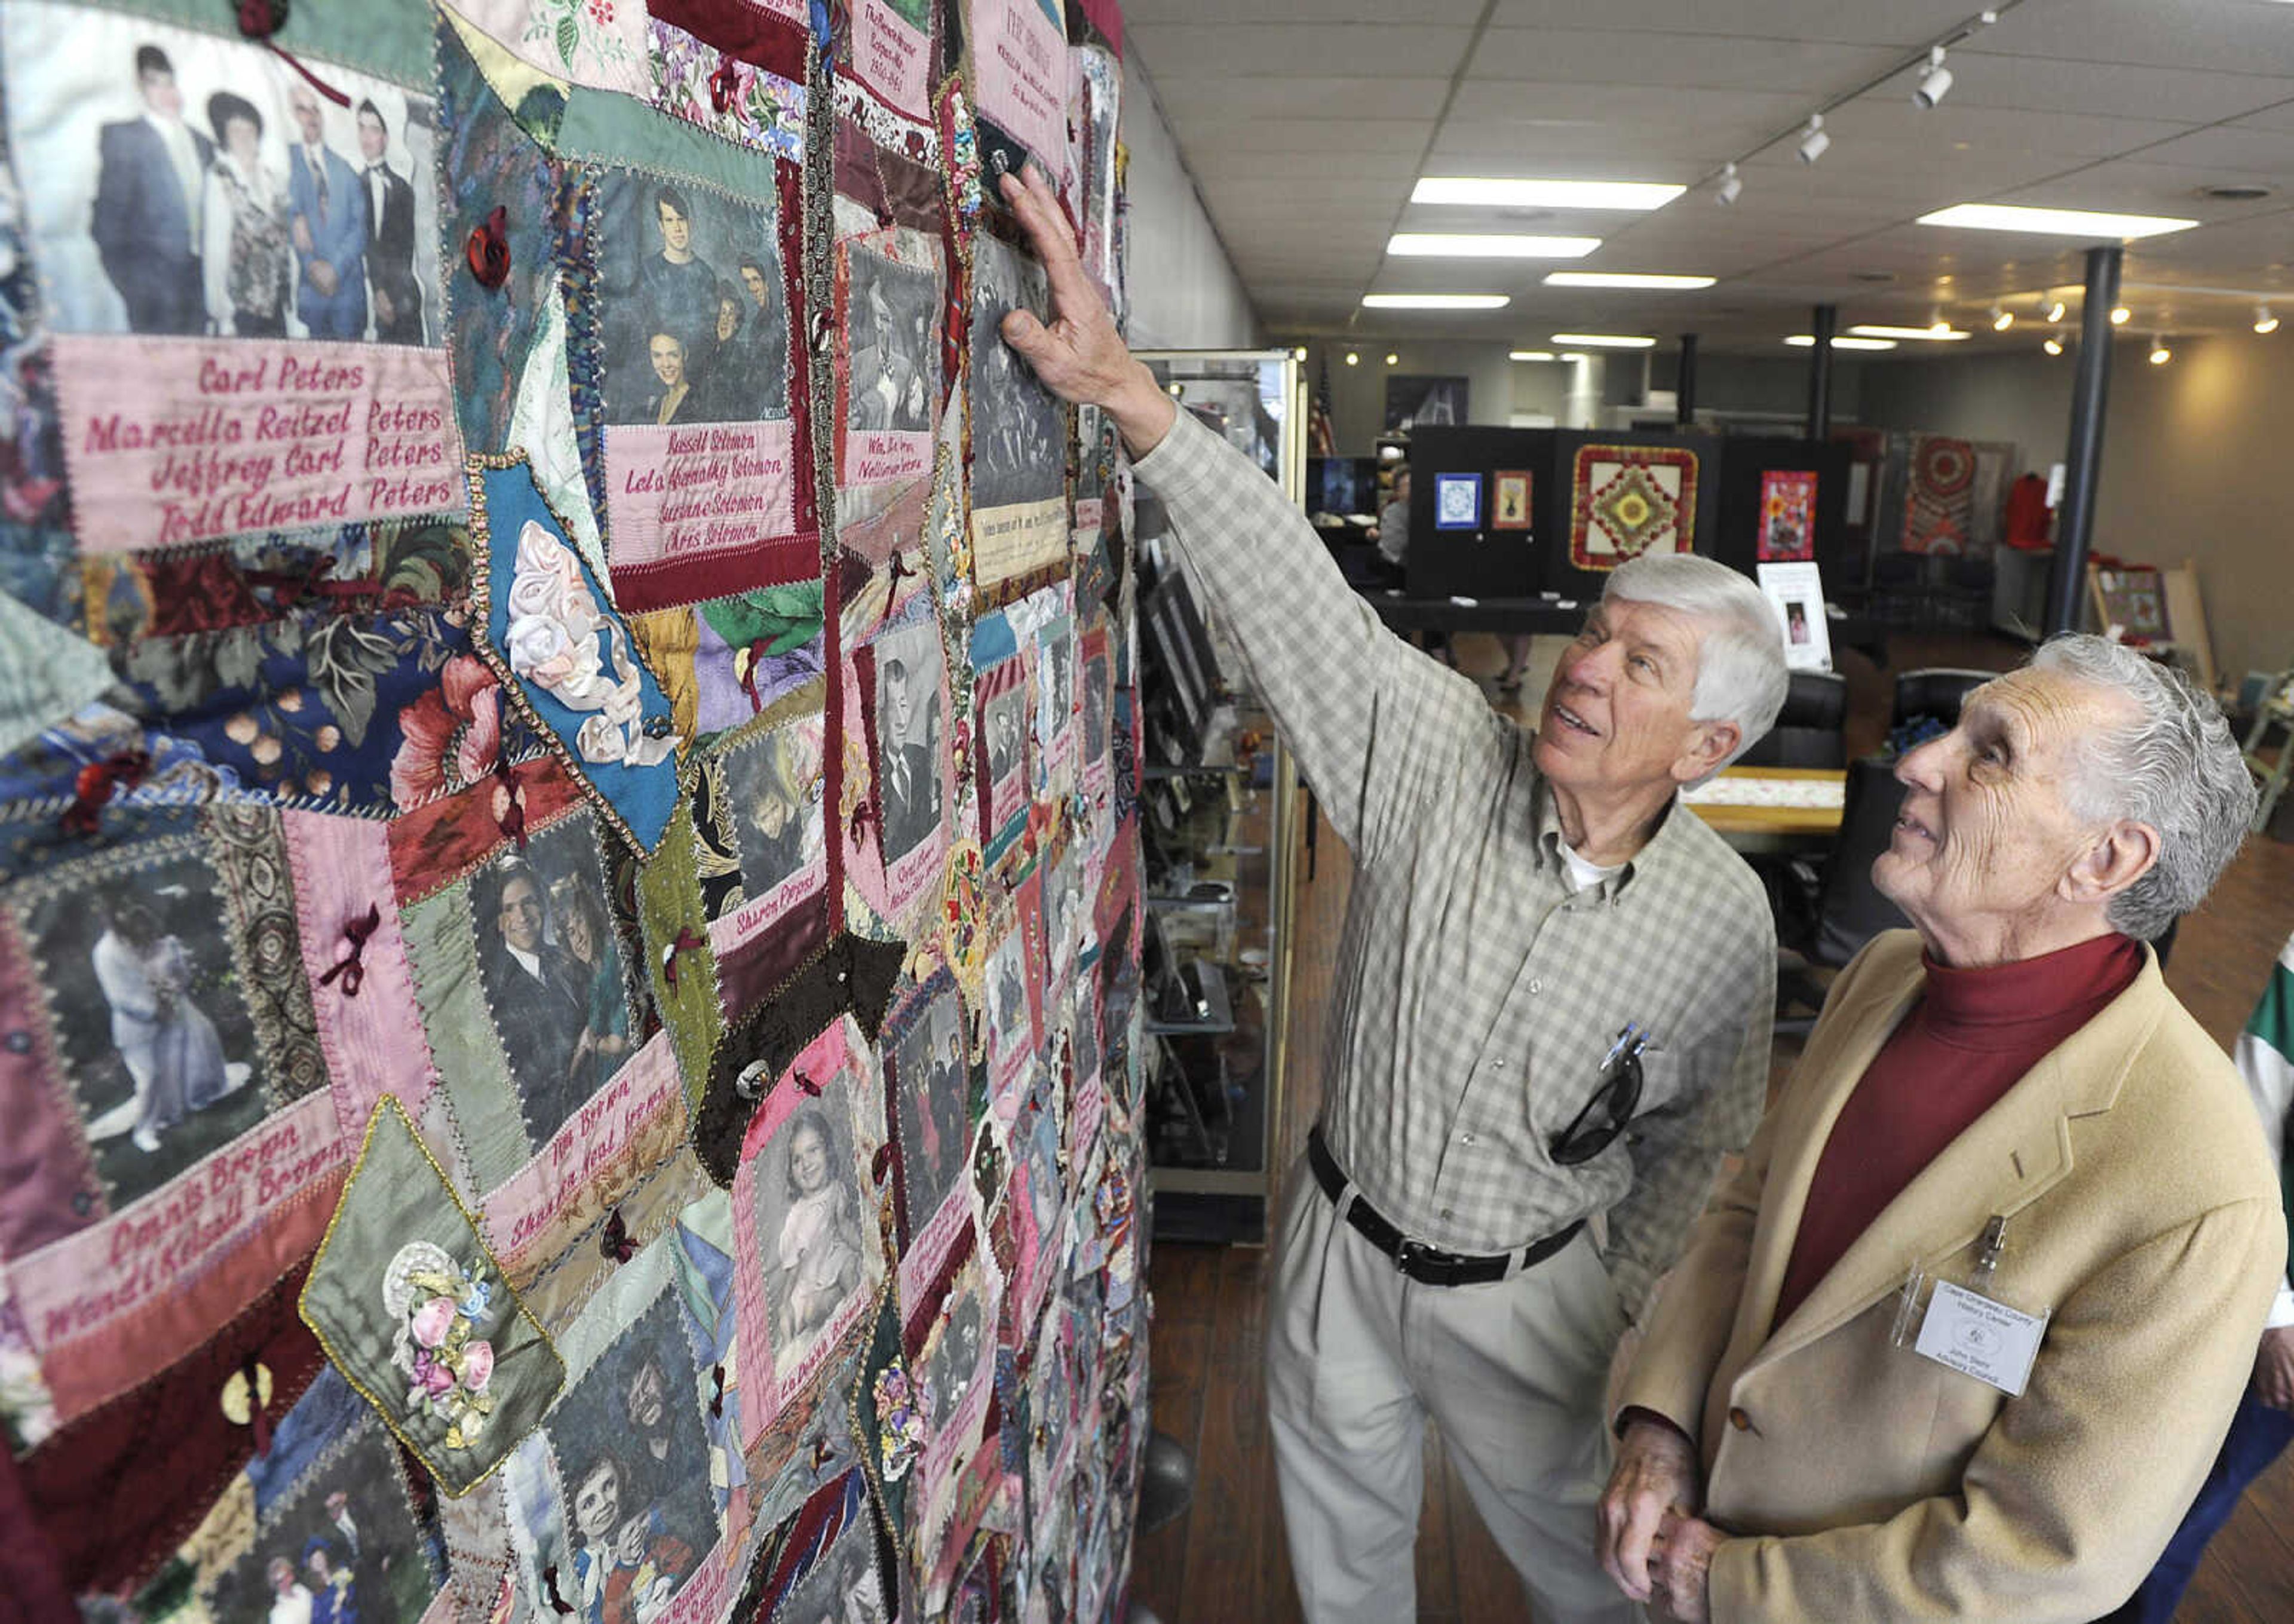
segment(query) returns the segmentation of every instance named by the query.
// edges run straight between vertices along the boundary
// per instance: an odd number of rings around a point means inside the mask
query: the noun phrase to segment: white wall
[[[2277,670],[2294,663],[2294,508],[2287,500],[2288,426],[2294,423],[2294,344],[2277,338],[2240,336],[2176,341],[2174,361],[2160,368],[2146,364],[2147,337],[2115,344],[2092,545],[2097,550],[2160,566],[2197,559],[2217,666],[2233,678],[2249,669]],[[2041,470],[2065,457],[2074,355],[2049,357],[2031,353],[1872,364],[1864,373],[1863,420],[1875,426],[2017,442],[2028,465]]]
[[[1257,313],[1200,199],[1145,75],[1131,56],[1124,61],[1122,127],[1128,151],[1127,286],[1132,303],[1127,337],[1135,349],[1255,347],[1262,333]]]

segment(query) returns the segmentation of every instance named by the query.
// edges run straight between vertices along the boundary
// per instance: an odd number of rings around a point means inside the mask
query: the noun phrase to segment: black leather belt
[[[1345,1210],[1348,1222],[1369,1242],[1395,1263],[1399,1272],[1421,1284],[1444,1287],[1490,1282],[1504,1279],[1518,1262],[1520,1271],[1534,1267],[1564,1249],[1584,1226],[1582,1219],[1514,1254],[1464,1255],[1437,1249],[1409,1238],[1357,1194]],[[1334,1203],[1339,1200],[1350,1183],[1327,1147],[1320,1124],[1311,1129],[1307,1143],[1308,1159],[1319,1184]]]

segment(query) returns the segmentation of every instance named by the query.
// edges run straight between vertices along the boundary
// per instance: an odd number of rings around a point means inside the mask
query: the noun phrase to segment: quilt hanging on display
[[[1607,571],[1644,554],[1693,552],[1698,462],[1696,452],[1671,447],[1588,444],[1578,447],[1574,463],[1571,562],[1581,569]]]
[[[996,337],[1005,311],[1045,307],[1045,276],[989,183],[999,165],[1035,161],[1058,183],[1088,272],[1122,308],[1119,18],[1111,4],[1016,0],[371,0],[360,5],[10,0],[0,5],[0,1531],[10,1602],[32,1619],[403,1621],[1064,1620],[1120,1609],[1146,1415],[1130,486],[1110,426],[1051,397]]]
[[[1899,540],[1900,550],[1910,553],[1961,554],[1970,549],[1973,534],[1973,503],[1977,471],[1976,447],[1965,441],[1941,435],[1915,434],[1910,439],[1903,520]]]

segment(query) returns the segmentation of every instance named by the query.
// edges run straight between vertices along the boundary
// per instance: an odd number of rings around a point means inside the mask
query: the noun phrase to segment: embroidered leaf
[[[570,14],[560,19],[556,29],[556,44],[561,58],[570,69],[573,65],[574,57],[579,43],[579,28],[574,20]]]

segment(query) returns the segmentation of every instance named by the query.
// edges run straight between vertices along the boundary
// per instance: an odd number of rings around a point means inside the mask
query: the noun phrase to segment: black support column
[[[1815,443],[1828,439],[1833,353],[1832,341],[1837,327],[1837,307],[1829,304],[1814,306],[1812,320],[1813,344],[1810,366],[1807,437]]]
[[[2114,329],[2109,316],[2118,304],[2123,248],[2114,244],[2088,249],[2079,347],[2076,363],[2064,490],[2047,592],[2045,634],[2078,629],[2103,438]]]
[[[1676,426],[1688,426],[1695,420],[1698,335],[1683,333],[1680,337],[1676,384]]]

